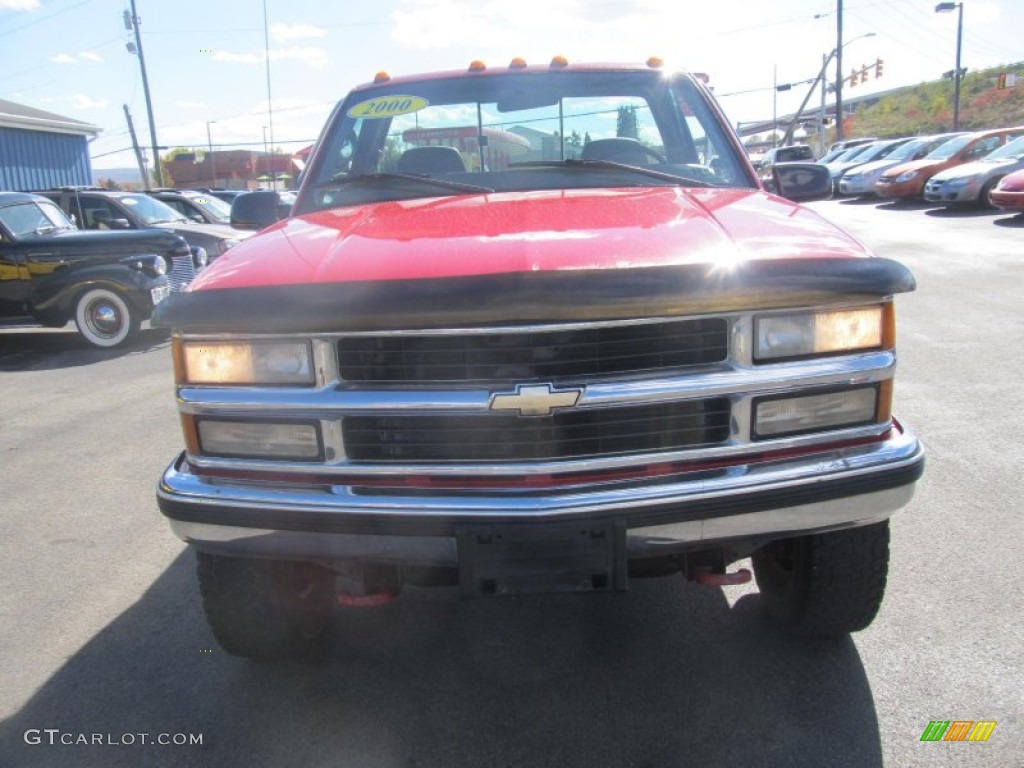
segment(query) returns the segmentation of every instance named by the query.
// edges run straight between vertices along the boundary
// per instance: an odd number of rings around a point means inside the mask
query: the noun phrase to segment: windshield
[[[228,223],[230,220],[231,207],[222,200],[211,195],[188,195],[189,199],[196,205],[203,209],[209,216],[219,223]]]
[[[958,153],[958,152],[976,139],[974,135],[968,135],[952,139],[941,145],[926,156],[926,159],[949,159]]]
[[[925,149],[933,140],[928,138],[912,140],[898,147],[889,153],[885,159],[892,161],[905,161],[914,159],[917,154]]]
[[[38,236],[64,229],[75,229],[74,225],[58,207],[51,202],[43,202],[27,201],[0,208],[0,220],[13,237],[20,238]]]
[[[182,222],[187,220],[180,213],[164,203],[147,195],[122,195],[117,198],[118,202],[129,208],[134,215],[147,225]]]
[[[1024,137],[1020,137],[991,152],[983,158],[984,162],[996,161],[1015,160],[1024,158]]]
[[[306,193],[299,204],[302,211],[399,199],[495,191],[636,186],[755,186],[742,160],[699,90],[686,76],[669,77],[657,71],[599,72],[554,72],[444,78],[361,90],[351,95],[339,110],[320,143]]]

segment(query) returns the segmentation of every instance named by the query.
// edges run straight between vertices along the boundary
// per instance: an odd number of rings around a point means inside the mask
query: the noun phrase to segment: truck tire
[[[229,654],[261,661],[317,656],[326,639],[336,598],[333,572],[315,564],[226,557],[197,552],[197,568],[204,609],[209,624],[220,646]]]
[[[138,335],[141,324],[141,316],[118,292],[104,288],[93,288],[83,292],[78,298],[75,308],[75,321],[81,335],[92,345],[102,348],[111,348],[130,342]]]
[[[881,604],[885,590],[889,555],[889,533],[888,520],[873,525],[771,542],[754,553],[752,559],[756,578],[768,616],[791,634],[808,637],[833,637],[864,629],[872,622]]]

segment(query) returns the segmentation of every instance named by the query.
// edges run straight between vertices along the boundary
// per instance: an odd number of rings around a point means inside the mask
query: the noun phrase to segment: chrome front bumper
[[[199,549],[227,555],[292,559],[373,559],[425,565],[454,565],[457,561],[456,534],[460,528],[479,524],[534,525],[572,521],[619,520],[627,530],[629,555],[636,557],[730,540],[778,538],[802,532],[818,532],[872,523],[886,518],[908,502],[925,463],[922,446],[912,434],[894,427],[889,437],[880,442],[785,459],[745,463],[657,478],[544,489],[450,490],[380,489],[339,485],[272,484],[203,477],[191,472],[182,454],[166,471],[157,489],[157,501],[177,536]]]

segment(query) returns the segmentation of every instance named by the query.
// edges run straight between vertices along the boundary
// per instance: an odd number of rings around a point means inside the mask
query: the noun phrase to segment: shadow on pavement
[[[203,766],[634,766],[638,767],[790,765],[869,766],[882,764],[878,725],[870,688],[853,641],[799,642],[783,638],[762,626],[758,595],[743,595],[731,609],[721,590],[692,586],[677,577],[633,582],[629,593],[462,602],[454,589],[410,589],[393,605],[339,612],[329,659],[314,666],[297,662],[260,665],[226,656],[216,647],[201,612],[191,553],[183,553],[127,611],[76,652],[0,730],[0,751],[12,765]],[[24,743],[25,730],[50,728],[73,734],[202,734],[202,746],[67,746]]]
[[[840,205],[860,206],[867,205],[878,205],[881,201],[876,197],[861,196],[853,197],[846,197],[834,196],[833,199],[838,201]]]
[[[913,200],[890,199],[880,201],[875,210],[884,211],[897,211],[920,210],[935,208],[937,204],[917,199]]]
[[[993,209],[965,206],[953,207],[942,207],[927,211],[925,215],[941,218],[968,218],[991,217],[999,212]]]
[[[167,344],[170,337],[169,330],[144,328],[134,342],[126,346],[113,349],[102,349],[90,345],[70,326],[65,329],[43,329],[31,326],[0,326],[0,371],[55,370],[87,365],[135,354],[143,353]]]
[[[1021,213],[1004,218],[995,219],[993,223],[999,226],[1014,228],[1024,228],[1024,213]]]

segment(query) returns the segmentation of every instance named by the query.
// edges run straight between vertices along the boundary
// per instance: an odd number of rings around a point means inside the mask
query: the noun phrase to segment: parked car
[[[132,231],[80,231],[50,199],[28,193],[0,192],[0,317],[6,319],[31,319],[45,326],[61,327],[74,320],[83,339],[97,347],[112,347],[131,342],[156,305],[173,291],[184,287],[195,273],[190,249],[181,237],[159,229]]]
[[[877,160],[883,159],[908,142],[911,138],[901,138],[899,139],[879,140],[863,146],[861,151],[847,159],[838,158],[825,166],[829,168],[832,177],[834,188],[839,192],[839,183],[841,178],[845,173]]]
[[[908,502],[924,464],[921,445],[889,411],[896,364],[894,295],[914,289],[913,276],[795,201],[830,195],[828,171],[814,163],[779,163],[767,195],[708,88],[694,74],[664,71],[657,60],[636,66],[570,64],[560,57],[550,63],[389,78],[356,87],[334,111],[310,158],[296,202],[285,208],[277,191],[255,192],[234,201],[233,215],[263,229],[215,262],[188,291],[163,304],[155,321],[171,329],[184,448],[158,482],[157,502],[175,532],[195,550],[204,610],[219,644],[231,654],[260,659],[307,653],[326,637],[335,605],[374,605],[397,597],[404,584],[457,584],[465,597],[623,590],[632,577],[680,572],[700,584],[742,583],[751,575],[726,566],[750,555],[768,615],[796,634],[837,636],[869,625],[883,597],[888,557],[888,517]],[[638,139],[602,134],[624,104],[635,105]],[[593,137],[571,159],[563,142],[574,133]]]
[[[883,159],[872,161],[846,171],[839,180],[839,193],[845,195],[872,196],[876,194],[875,187],[878,180],[885,171],[898,165],[923,158],[943,143],[962,134],[957,132],[927,137],[915,138],[902,145]]]
[[[215,188],[196,188],[196,191],[208,194],[221,200],[229,205],[238,195],[243,194],[249,190],[230,190]]]
[[[1004,177],[992,191],[989,196],[992,205],[1002,210],[1014,212],[1024,212],[1024,171],[1017,171]]]
[[[878,197],[904,199],[922,198],[926,181],[937,173],[957,165],[979,159],[1024,133],[1024,126],[971,133],[951,139],[938,147],[922,159],[895,166],[884,172],[876,184],[875,190]]]
[[[948,206],[968,204],[989,206],[989,194],[1003,177],[1018,170],[1024,169],[1024,135],[993,151],[980,160],[956,166],[936,174],[927,182],[924,193],[924,199],[929,202],[943,202]]]
[[[860,138],[848,139],[831,144],[827,154],[840,153],[854,147],[861,146],[879,140],[875,137],[858,137]]]
[[[772,170],[776,164],[786,162],[814,162],[814,156],[811,147],[804,145],[790,145],[782,147],[778,147],[768,150],[760,159],[756,165],[759,175],[763,178],[769,178],[772,174]]]
[[[84,229],[143,229],[157,227],[181,235],[190,245],[203,251],[202,260],[213,260],[240,242],[239,234],[228,226],[203,224],[188,219],[174,209],[145,193],[121,192],[87,188],[64,188],[42,191],[38,193],[54,201]]]

